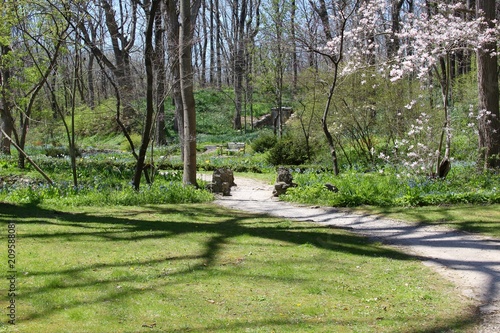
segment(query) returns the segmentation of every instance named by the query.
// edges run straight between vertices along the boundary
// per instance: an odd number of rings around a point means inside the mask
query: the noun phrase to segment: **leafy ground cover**
[[[104,153],[78,159],[78,185],[74,186],[71,177],[71,167],[68,158],[55,158],[37,155],[36,162],[54,180],[54,185],[50,186],[30,165],[24,170],[18,170],[14,157],[3,157],[0,161],[0,201],[24,204],[44,204],[55,205],[64,204],[70,206],[95,205],[93,206],[154,204],[169,203],[189,203],[208,202],[213,199],[213,195],[204,189],[202,182],[200,190],[190,186],[182,186],[182,172],[178,170],[171,170],[167,172],[156,172],[150,177],[154,180],[152,184],[142,186],[139,192],[134,190],[131,184],[132,175],[134,171],[134,164],[129,154],[113,153]]]
[[[406,174],[401,172],[391,171],[373,172],[365,173],[353,171],[343,173],[335,177],[331,172],[301,171],[294,173],[294,180],[299,186],[291,189],[282,199],[302,203],[341,207],[354,207],[362,205],[369,205],[381,207],[407,207],[467,204],[491,204],[500,203],[500,176],[497,171],[478,173],[474,167],[458,166],[452,170],[446,179],[433,179],[424,175],[420,176]],[[338,192],[329,191],[324,185],[328,183],[337,186]]]
[[[15,222],[17,233],[18,309],[16,326],[0,326],[0,330],[14,332],[290,332],[465,332],[476,320],[468,301],[459,296],[450,284],[442,280],[419,262],[404,254],[339,230],[315,225],[225,210],[209,205],[162,205],[119,207],[80,207],[77,214],[66,208],[39,206],[22,206],[0,203],[0,218],[2,238],[7,234],[7,223]],[[2,308],[6,307],[6,300],[2,299]]]

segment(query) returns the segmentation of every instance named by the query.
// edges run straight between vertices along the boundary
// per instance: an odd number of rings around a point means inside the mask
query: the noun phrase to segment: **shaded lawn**
[[[7,223],[15,221],[17,233],[17,326],[7,327],[3,319],[0,330],[16,332],[284,332],[433,332],[447,330],[464,331],[476,321],[470,302],[457,294],[453,286],[442,280],[419,262],[401,253],[339,230],[304,222],[296,222],[231,211],[209,205],[170,205],[135,207],[78,208],[79,213],[72,213],[69,208],[58,210],[29,206],[18,206],[0,203],[0,219],[3,237],[7,232]],[[8,301],[3,297],[1,305],[4,310]]]
[[[500,204],[492,205],[450,205],[434,206],[414,207],[410,208],[404,207],[380,207],[366,206],[355,209],[357,211],[367,212],[371,214],[379,214],[391,218],[414,222],[439,225],[443,225],[466,232],[470,232],[483,234],[500,238]]]

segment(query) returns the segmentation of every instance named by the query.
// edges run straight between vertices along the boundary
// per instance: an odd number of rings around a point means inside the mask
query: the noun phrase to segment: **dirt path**
[[[258,213],[265,213],[270,215],[304,221],[308,221],[340,227],[390,245],[417,257],[446,278],[452,281],[463,294],[477,301],[482,317],[481,325],[476,330],[480,333],[500,333],[500,240],[489,237],[476,236],[438,227],[404,223],[392,220],[366,215],[359,215],[330,208],[311,207],[295,205],[280,201],[272,196],[272,186],[250,179],[236,177],[235,181],[237,186],[232,188],[230,197],[217,197],[216,203],[225,207]]]

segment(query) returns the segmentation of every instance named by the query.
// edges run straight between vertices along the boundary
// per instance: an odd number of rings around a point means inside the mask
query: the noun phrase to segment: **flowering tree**
[[[391,2],[387,0],[361,1],[342,33],[334,36],[327,44],[323,52],[329,56],[343,54],[339,59],[344,60],[340,75],[347,75],[367,67],[375,67],[382,73],[386,73],[391,81],[395,82],[405,77],[419,80],[426,85],[435,78],[439,83],[442,98],[443,124],[438,143],[433,152],[432,174],[438,177],[445,177],[450,167],[450,153],[452,133],[450,112],[452,68],[451,63],[452,57],[465,49],[486,52],[489,56],[494,55],[494,50],[484,48],[485,45],[496,44],[499,32],[496,22],[488,21],[481,15],[471,18],[476,13],[462,4],[449,4],[438,2],[414,2],[404,11],[398,13],[400,26],[395,32],[388,11]],[[406,106],[410,110],[416,103],[415,99]],[[398,41],[397,50],[393,55],[394,45]],[[428,120],[428,114],[420,117]],[[410,136],[416,134],[413,127]],[[342,17],[336,21],[344,22]],[[419,149],[426,152],[430,149]]]
[[[450,167],[450,153],[452,133],[451,128],[450,106],[451,86],[451,59],[453,55],[464,49],[480,49],[484,43],[495,38],[494,30],[484,28],[485,22],[481,16],[475,19],[469,20],[463,14],[469,11],[461,4],[446,4],[440,3],[433,7],[421,6],[417,13],[408,13],[401,32],[397,34],[399,39],[403,42],[391,66],[390,76],[392,81],[400,80],[405,74],[412,74],[421,80],[426,81],[431,74],[437,78],[441,89],[443,114],[443,127],[439,144],[435,152],[434,175],[440,177],[445,177]]]

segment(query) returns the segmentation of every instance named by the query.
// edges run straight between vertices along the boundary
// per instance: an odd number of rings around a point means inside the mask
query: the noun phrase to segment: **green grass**
[[[497,204],[493,205],[461,205],[453,206],[449,205],[441,206],[433,206],[406,208],[398,207],[378,207],[368,206],[360,207],[356,210],[382,215],[391,218],[420,223],[443,225],[459,230],[467,232],[479,233],[496,237],[500,237],[500,205]]]
[[[82,207],[77,211],[0,203],[0,217],[2,240],[7,232],[7,223],[16,222],[17,238],[17,325],[10,327],[0,325],[0,331],[19,332],[114,332],[443,332],[463,332],[474,324],[476,319],[469,301],[459,296],[453,286],[438,277],[418,261],[397,251],[333,228],[231,211],[206,204],[192,205],[160,205],[124,207]],[[0,306],[5,309],[8,300],[3,297]]]

